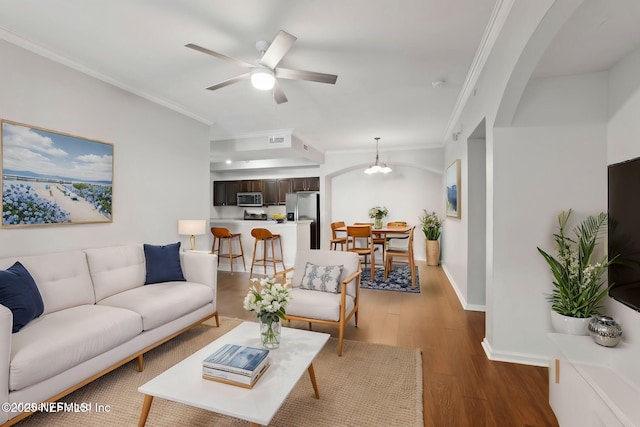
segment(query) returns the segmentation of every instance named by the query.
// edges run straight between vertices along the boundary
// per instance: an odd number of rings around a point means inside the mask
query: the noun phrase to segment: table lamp
[[[178,227],[178,233],[181,235],[190,235],[191,250],[195,250],[195,235],[202,235],[206,233],[206,220],[179,220]]]

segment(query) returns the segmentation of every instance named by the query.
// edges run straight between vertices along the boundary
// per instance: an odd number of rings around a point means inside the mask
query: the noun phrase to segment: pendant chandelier
[[[366,174],[371,174],[380,173],[387,174],[393,170],[385,164],[387,163],[379,163],[378,145],[380,137],[375,138],[376,142],[376,154],[375,163],[371,164],[364,172]]]

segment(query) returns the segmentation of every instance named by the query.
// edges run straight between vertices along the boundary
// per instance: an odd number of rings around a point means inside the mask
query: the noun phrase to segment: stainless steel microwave
[[[248,193],[237,193],[237,205],[244,207],[259,207],[263,206],[263,196],[261,192],[252,192]]]

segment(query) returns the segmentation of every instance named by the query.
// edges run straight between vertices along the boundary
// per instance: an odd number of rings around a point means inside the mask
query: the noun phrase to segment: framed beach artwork
[[[113,155],[114,148],[112,144],[56,132],[6,120],[0,120],[1,127],[0,140],[2,174],[0,182],[2,189],[2,227],[17,227],[65,224],[112,223]]]
[[[448,217],[461,218],[461,194],[460,190],[461,172],[461,163],[460,159],[456,159],[447,167],[446,174],[446,214]]]

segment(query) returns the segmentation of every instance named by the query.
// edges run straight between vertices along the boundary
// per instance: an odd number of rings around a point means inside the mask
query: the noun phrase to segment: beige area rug
[[[421,354],[419,350],[344,340],[343,357],[337,357],[337,339],[331,338],[313,363],[321,397],[316,400],[308,374],[303,376],[273,419],[270,426],[399,426],[423,426],[422,369]],[[16,427],[51,426],[137,426],[144,396],[137,391],[138,387],[239,324],[241,320],[222,317],[220,329],[211,320],[145,354],[145,370],[141,373],[137,372],[135,360],[123,366],[65,397],[61,401],[82,404],[109,406],[109,412],[35,414],[18,423]],[[248,426],[249,422],[164,400],[154,398],[146,426]]]

